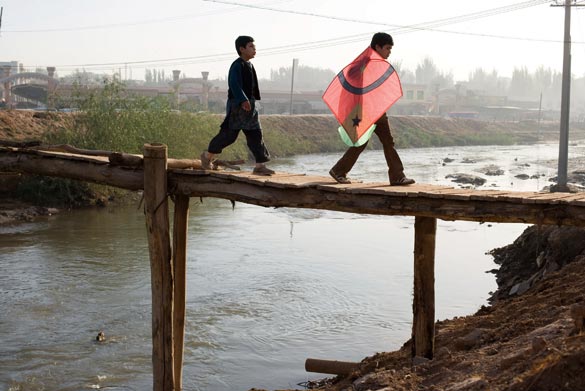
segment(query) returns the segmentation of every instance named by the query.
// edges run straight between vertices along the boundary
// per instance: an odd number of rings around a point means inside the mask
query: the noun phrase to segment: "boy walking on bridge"
[[[264,143],[261,127],[255,102],[261,99],[256,72],[250,60],[255,57],[256,51],[253,38],[249,36],[240,36],[235,40],[235,45],[239,58],[232,63],[228,75],[228,98],[226,106],[226,116],[220,127],[219,133],[211,140],[207,150],[201,154],[201,160],[202,168],[207,170],[215,168],[214,157],[222,152],[224,148],[234,143],[242,129],[246,137],[248,147],[254,156],[256,163],[253,174],[266,176],[273,175],[274,171],[266,167],[265,163],[270,160],[270,155]]]
[[[376,127],[374,132],[378,137],[382,145],[385,158],[388,166],[388,170],[390,185],[395,186],[409,185],[415,183],[415,179],[405,177],[403,164],[395,148],[394,140],[390,130],[388,117],[385,112],[375,123]],[[348,184],[352,181],[346,176],[353,167],[361,153],[367,147],[367,142],[360,146],[354,147],[350,147],[329,172],[335,181],[342,184]],[[393,37],[385,32],[380,32],[373,35],[370,46],[377,54],[385,60],[387,60],[391,52],[393,45]]]

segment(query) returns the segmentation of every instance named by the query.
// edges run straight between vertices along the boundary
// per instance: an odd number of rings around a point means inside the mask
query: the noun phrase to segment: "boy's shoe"
[[[212,161],[208,158],[206,152],[203,152],[200,157],[202,170],[203,169],[206,170],[210,170],[214,169],[214,165]]]
[[[329,172],[330,176],[338,183],[343,184],[350,184],[351,182],[351,180],[344,175],[339,175],[334,172],[332,168]]]
[[[269,168],[265,166],[260,166],[262,167],[256,167],[254,168],[252,173],[256,175],[269,176],[275,174],[275,171],[270,169]]]
[[[410,178],[404,177],[402,177],[402,178],[396,181],[391,181],[390,185],[393,186],[401,186],[410,185],[415,183],[415,180]]]

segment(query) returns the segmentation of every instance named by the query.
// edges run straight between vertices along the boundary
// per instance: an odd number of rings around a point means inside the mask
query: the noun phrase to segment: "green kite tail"
[[[344,126],[339,126],[338,131],[341,138],[343,142],[347,145],[351,147],[357,147],[361,146],[367,142],[368,142],[372,135],[372,134],[376,128],[376,124],[374,124],[355,142],[351,139],[347,132],[343,127]]]

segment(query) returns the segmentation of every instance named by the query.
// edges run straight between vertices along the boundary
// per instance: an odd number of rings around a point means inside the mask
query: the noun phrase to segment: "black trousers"
[[[263,140],[262,130],[258,129],[249,130],[247,129],[242,129],[246,137],[248,147],[255,159],[256,163],[264,163],[270,160],[270,155]],[[208,153],[220,154],[224,148],[232,144],[236,141],[240,131],[240,129],[221,128],[220,131],[211,141],[208,148]]]
[[[255,159],[256,163],[264,163],[270,160],[270,155],[268,150],[265,145],[256,107],[255,100],[250,100],[251,107],[251,111],[244,111],[241,107],[239,103],[232,99],[228,99],[226,106],[226,115],[224,120],[220,126],[220,131],[210,142],[208,149],[208,153],[220,154],[224,148],[232,144],[237,140],[240,130],[243,131],[246,137],[248,147]]]

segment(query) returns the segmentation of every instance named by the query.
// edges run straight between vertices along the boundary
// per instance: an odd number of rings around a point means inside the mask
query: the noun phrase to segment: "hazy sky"
[[[257,55],[253,61],[260,77],[269,77],[270,70],[291,65],[293,58],[298,58],[300,64],[338,71],[368,46],[372,34],[382,30],[393,35],[395,43],[390,61],[400,61],[403,66],[413,70],[428,55],[442,72],[452,72],[456,80],[467,79],[468,73],[479,67],[489,70],[495,69],[503,76],[511,76],[514,67],[526,66],[531,72],[541,65],[561,71],[562,67],[564,11],[562,7],[550,7],[555,1],[489,0],[416,0],[264,0],[214,1],[196,0],[0,0],[4,9],[0,37],[0,61],[18,61],[29,67],[54,65],[61,76],[77,69],[108,73],[121,69],[122,77],[144,78],[144,68],[165,69],[168,75],[172,69],[179,69],[191,77],[199,77],[201,71],[210,71],[210,78],[225,77],[229,65],[236,57],[234,41],[238,35],[251,35],[256,39]],[[585,76],[585,7],[574,7],[572,14],[572,34],[573,74]]]

